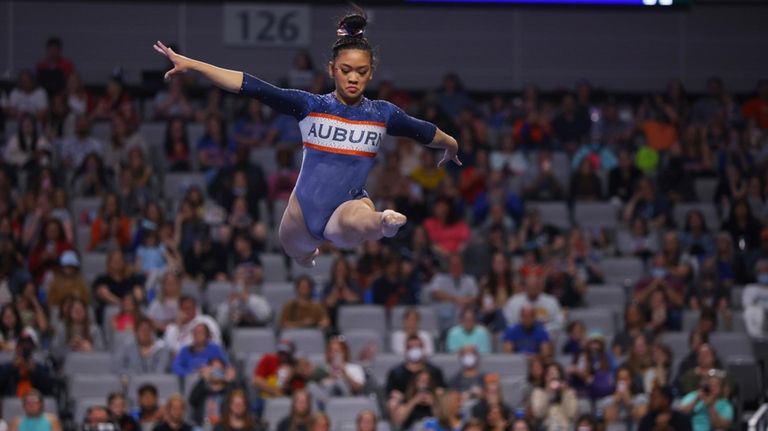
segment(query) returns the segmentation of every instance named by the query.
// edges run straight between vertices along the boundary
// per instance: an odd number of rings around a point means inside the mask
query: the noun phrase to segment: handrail
[[[748,421],[748,431],[765,431],[768,427],[768,403],[767,403],[760,406],[760,407],[753,415]],[[759,425],[763,425],[759,428],[758,427]]]

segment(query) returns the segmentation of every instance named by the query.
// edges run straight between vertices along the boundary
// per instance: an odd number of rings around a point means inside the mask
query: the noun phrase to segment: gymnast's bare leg
[[[295,196],[295,192],[292,192],[286,209],[281,220],[279,228],[279,239],[286,254],[295,260],[298,264],[306,267],[310,267],[314,266],[314,259],[319,253],[318,246],[322,243],[312,236],[307,229],[301,208]]]
[[[401,226],[405,224],[407,220],[405,216],[392,210],[386,210],[382,212],[377,212],[372,201],[368,198],[346,201],[336,209],[329,220],[324,231],[325,238],[342,248],[354,248],[369,240],[377,240],[383,237],[394,237]]]

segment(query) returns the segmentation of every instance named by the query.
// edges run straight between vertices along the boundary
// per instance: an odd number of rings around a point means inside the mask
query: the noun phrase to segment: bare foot
[[[301,258],[294,258],[297,264],[303,267],[308,268],[312,268],[316,266],[315,258],[319,253],[319,249],[316,248],[315,250],[306,256]]]
[[[399,213],[392,210],[387,209],[382,212],[381,223],[382,235],[389,238],[394,237],[397,233],[400,227],[402,227],[406,222],[408,218],[404,215]]]

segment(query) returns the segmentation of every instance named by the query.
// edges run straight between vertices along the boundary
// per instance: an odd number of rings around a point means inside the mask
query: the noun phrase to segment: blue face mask
[[[666,277],[667,273],[666,269],[664,268],[653,268],[651,272],[651,276],[654,278],[661,279]]]
[[[768,273],[762,273],[757,275],[757,282],[760,284],[764,285],[768,285]]]

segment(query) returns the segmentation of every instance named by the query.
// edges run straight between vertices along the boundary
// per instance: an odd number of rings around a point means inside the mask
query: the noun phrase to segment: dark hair
[[[52,36],[48,38],[46,43],[46,47],[54,47],[62,48],[63,44],[61,38],[57,36]]]
[[[175,117],[168,120],[166,127],[165,136],[164,147],[166,155],[169,156],[173,155],[173,149],[172,133],[171,129],[175,123],[182,123],[182,138],[180,138],[184,141],[187,154],[189,151],[189,141],[187,128],[187,124],[183,119],[178,117]]]
[[[107,403],[110,404],[114,399],[121,398],[126,399],[126,397],[124,393],[117,391],[110,393],[107,398]]]
[[[24,328],[23,322],[19,313],[18,309],[11,303],[7,303],[0,308],[0,336],[6,339],[20,338],[22,332]],[[10,311],[14,316],[16,321],[13,328],[6,328],[2,323],[2,319],[6,312]]]
[[[361,8],[355,6],[355,11],[341,19],[338,24],[337,31],[338,38],[332,47],[333,57],[331,58],[336,59],[340,51],[348,49],[357,49],[365,51],[369,53],[371,57],[371,63],[374,63],[373,49],[368,40],[364,35],[364,31],[367,24],[367,18],[364,12]]]
[[[147,393],[150,393],[155,396],[158,396],[158,391],[156,386],[150,383],[145,383],[140,386],[137,391],[139,396],[143,395]]]
[[[38,132],[37,126],[37,122],[34,116],[27,112],[21,113],[18,123],[18,140],[19,146],[23,152],[27,152],[28,151],[33,153],[37,150]],[[26,137],[23,132],[23,123],[26,121],[31,121],[33,125],[33,132],[29,142],[27,141]]]

